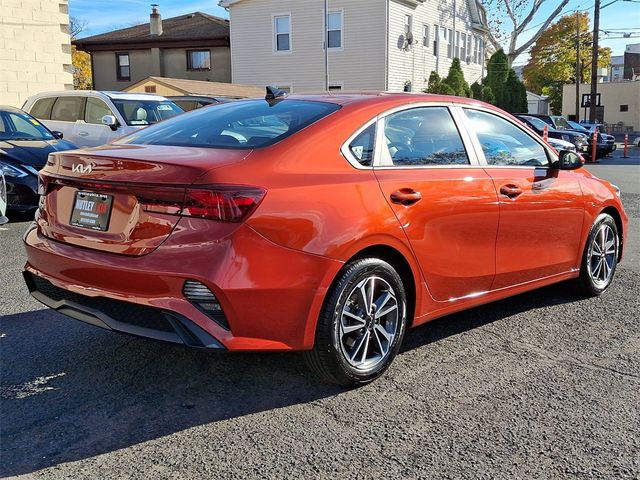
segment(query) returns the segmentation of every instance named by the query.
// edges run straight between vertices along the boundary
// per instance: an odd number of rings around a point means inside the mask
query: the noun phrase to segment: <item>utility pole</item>
[[[580,42],[580,13],[576,11],[576,32],[577,36],[576,41],[576,60],[575,91],[575,121],[578,122],[580,121],[580,96],[581,74]]]
[[[598,43],[599,28],[600,6],[600,0],[595,0],[594,16],[593,39],[592,54],[591,77],[590,107],[589,114],[589,123],[596,123],[597,89],[598,57],[598,50],[599,52]]]

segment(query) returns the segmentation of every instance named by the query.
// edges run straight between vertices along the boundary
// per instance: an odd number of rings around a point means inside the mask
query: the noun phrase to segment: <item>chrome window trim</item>
[[[375,162],[377,151],[377,143],[379,127],[376,125],[374,141],[374,149],[372,162],[371,166],[366,166],[361,164],[351,151],[350,144],[363,132],[378,121],[378,117],[376,116],[367,122],[353,133],[342,145],[340,149],[342,154],[351,166],[359,170],[372,170]]]
[[[550,146],[540,137],[536,134],[532,135],[524,126],[514,122],[511,118],[501,112],[485,107],[480,104],[459,104],[455,107],[459,108],[461,116],[460,118],[469,134],[475,150],[480,165],[487,168],[507,168],[530,169],[549,169],[552,164],[558,161],[558,156],[552,151]],[[471,126],[471,122],[464,111],[465,109],[481,111],[481,112],[494,115],[513,125],[541,146],[545,152],[549,163],[542,166],[508,165],[494,165],[488,164],[478,137]]]

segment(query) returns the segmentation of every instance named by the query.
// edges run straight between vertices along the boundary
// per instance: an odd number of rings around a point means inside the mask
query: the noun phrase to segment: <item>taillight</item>
[[[266,192],[262,189],[254,187],[232,186],[217,187],[197,189],[191,188],[187,189],[182,215],[232,222],[239,222],[248,217],[264,197]]]

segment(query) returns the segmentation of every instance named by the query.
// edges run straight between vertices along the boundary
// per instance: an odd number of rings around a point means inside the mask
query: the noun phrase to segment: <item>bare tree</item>
[[[508,60],[510,66],[517,57],[528,49],[546,30],[567,4],[570,0],[551,0],[555,7],[540,23],[530,26],[540,9],[548,0],[482,0],[483,5],[489,13],[490,30],[488,34],[488,39],[496,49],[504,48],[502,42],[508,43],[508,49],[505,49]],[[531,37],[523,43],[518,46],[518,40],[521,35],[530,30],[535,30]],[[508,18],[511,25],[505,26],[504,18]]]
[[[76,39],[81,33],[87,29],[88,23],[86,20],[80,19],[76,17],[70,16],[69,19],[69,33],[72,39]]]

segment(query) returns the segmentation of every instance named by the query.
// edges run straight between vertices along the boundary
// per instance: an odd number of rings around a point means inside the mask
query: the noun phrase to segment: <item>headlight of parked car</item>
[[[617,196],[620,197],[621,193],[621,192],[620,188],[616,185],[615,184],[611,184],[615,191]]]
[[[22,169],[17,166],[11,165],[7,163],[0,161],[0,169],[5,177],[11,177],[18,178],[23,177],[28,175],[28,173]]]

